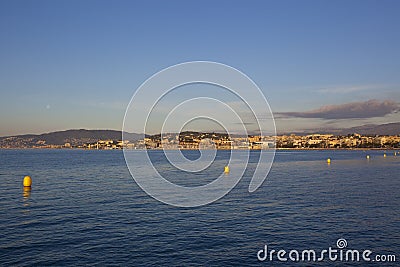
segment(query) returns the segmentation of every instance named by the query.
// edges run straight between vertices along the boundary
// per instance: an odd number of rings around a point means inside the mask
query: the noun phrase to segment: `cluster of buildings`
[[[332,148],[337,149],[342,148],[346,149],[347,148],[400,148],[400,136],[365,136],[355,133],[354,134],[343,136],[337,136],[329,134],[314,134],[303,136],[292,135],[288,135],[276,136],[276,148],[296,148],[300,149],[315,148]]]
[[[270,139],[269,143],[263,139],[257,138],[257,142],[253,137],[231,137],[227,134],[219,133],[210,133],[189,132],[185,132],[178,134],[173,134],[155,135],[144,139],[141,144],[140,142],[141,148],[160,149],[214,149],[255,149],[268,148],[268,143],[272,148],[274,145],[274,140]]]
[[[126,141],[108,140],[100,140],[96,142],[83,144],[83,145],[78,148],[93,149],[122,149],[128,146],[126,145],[130,143]],[[66,143],[66,145],[69,145],[69,143]]]
[[[253,136],[243,137],[237,136],[230,137],[226,134],[218,133],[209,133],[185,132],[177,134],[153,135],[137,141],[124,141],[102,140],[94,143],[84,144],[81,148],[92,149],[120,149],[124,148],[133,149],[214,149],[251,149],[255,150],[260,149],[280,148],[295,149],[343,149],[366,148],[400,148],[400,136],[363,136],[359,134],[353,134],[345,136],[337,136],[329,134],[314,134],[302,136],[298,135],[285,135],[265,137],[261,136]]]
[[[138,147],[134,148],[161,149],[221,149],[257,149],[270,148],[274,147],[275,142],[274,142],[273,138],[238,137],[230,137],[228,134],[216,133],[184,132],[179,134],[168,134],[151,136],[142,140],[138,141]]]

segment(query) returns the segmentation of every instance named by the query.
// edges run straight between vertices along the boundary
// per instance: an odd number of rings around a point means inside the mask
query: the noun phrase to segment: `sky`
[[[214,1],[61,1],[11,1],[0,0],[0,136],[46,132],[70,129],[121,129],[125,111],[134,91],[152,75],[167,67],[184,62],[197,60],[219,62],[233,67],[248,75],[260,88],[271,106],[279,131],[345,127],[374,123],[399,122],[400,76],[400,1],[395,1]]]

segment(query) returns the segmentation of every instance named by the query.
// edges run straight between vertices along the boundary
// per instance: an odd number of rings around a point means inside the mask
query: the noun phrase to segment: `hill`
[[[94,130],[78,129],[76,130],[70,130],[47,133],[35,135],[31,134],[14,136],[0,137],[0,147],[5,147],[9,148],[16,147],[32,147],[36,145],[64,145],[65,143],[69,143],[74,146],[82,145],[88,143],[93,143],[99,140],[122,140],[122,132],[114,130]],[[125,139],[131,141],[135,141],[143,138],[143,134],[129,133],[124,133]]]
[[[400,123],[390,123],[386,124],[376,125],[372,124],[366,125],[344,129],[340,130],[340,134],[346,135],[347,134],[358,133],[364,135],[399,135],[400,133]]]

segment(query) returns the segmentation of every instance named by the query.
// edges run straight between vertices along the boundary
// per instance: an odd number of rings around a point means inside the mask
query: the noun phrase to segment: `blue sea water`
[[[330,266],[355,265],[396,266],[400,259],[400,177],[399,173],[400,155],[395,157],[392,151],[387,151],[387,158],[383,157],[383,151],[278,151],[269,176],[260,188],[253,193],[248,193],[248,187],[259,152],[252,150],[249,167],[239,184],[228,194],[220,200],[205,206],[194,208],[179,208],[164,204],[148,196],[133,180],[125,163],[122,151],[48,150],[0,150],[0,266],[42,266],[46,265],[63,266],[97,265],[150,266]],[[257,259],[257,252],[267,244],[269,249],[299,250],[312,249],[319,251],[331,247],[336,248],[336,241],[340,238],[347,239],[348,249],[371,250],[375,254],[395,254],[397,263],[333,262],[326,259],[320,262],[280,262],[275,258],[273,262],[268,261],[262,262]],[[211,174],[221,172],[229,157],[229,151],[218,151],[217,160],[204,174],[191,175],[183,173],[170,178],[187,186],[210,182],[213,178]],[[170,168],[158,151],[149,151],[154,163],[159,171],[167,173]],[[31,191],[23,191],[22,180],[25,175],[32,175],[33,183]],[[196,158],[198,151],[186,151],[189,158]],[[332,159],[332,164],[325,163],[328,157]],[[370,161],[365,158],[367,154],[371,155]]]

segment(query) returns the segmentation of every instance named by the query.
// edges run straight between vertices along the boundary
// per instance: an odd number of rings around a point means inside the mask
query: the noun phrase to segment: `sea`
[[[341,150],[281,150],[277,151],[268,177],[255,192],[250,193],[248,187],[259,157],[259,151],[251,151],[249,165],[240,181],[227,195],[216,201],[200,207],[176,207],[161,202],[146,194],[130,175],[122,150],[57,150],[34,149],[30,150],[0,150],[0,266],[7,266],[344,266],[400,266],[400,155],[390,150],[359,151]],[[214,164],[202,173],[169,172],[172,168],[160,150],[136,151],[139,160],[148,153],[157,169],[166,175],[171,174],[171,179],[186,186],[195,186],[212,181],[221,174],[231,155],[240,151],[218,151]],[[358,261],[343,257],[348,250],[358,250],[360,257]],[[23,188],[22,183],[24,175],[31,175],[33,183],[30,190]],[[302,252],[314,249],[317,256],[316,261],[312,256],[302,258]],[[184,151],[185,156],[190,159],[198,157],[199,151]],[[327,158],[331,158],[331,163],[327,164]],[[328,257],[329,248],[332,254]]]

